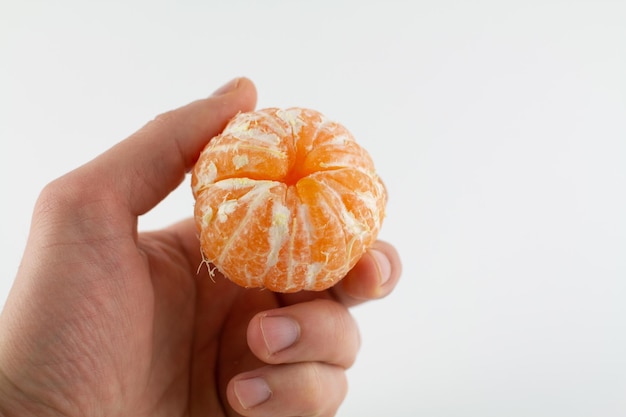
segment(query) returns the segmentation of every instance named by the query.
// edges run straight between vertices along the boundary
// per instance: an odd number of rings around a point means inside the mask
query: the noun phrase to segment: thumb
[[[107,194],[115,196],[116,200],[126,204],[129,214],[136,216],[147,212],[179,185],[207,142],[221,131],[230,119],[240,111],[248,111],[253,109],[256,103],[256,90],[253,83],[247,78],[238,78],[231,81],[216,91],[211,97],[195,101],[178,109],[161,114],[134,134],[81,168],[84,175],[90,176],[99,187],[108,187]]]

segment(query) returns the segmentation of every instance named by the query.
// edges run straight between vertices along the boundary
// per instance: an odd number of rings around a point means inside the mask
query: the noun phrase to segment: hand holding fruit
[[[203,261],[193,218],[158,231],[137,233],[137,218],[152,208],[181,183],[210,139],[220,133],[235,114],[253,110],[257,96],[253,83],[242,77],[231,82],[211,96],[160,116],[100,156],[49,184],[42,192],[35,207],[29,239],[19,271],[0,318],[0,415],[7,416],[248,416],[333,415],[346,393],[345,371],[355,359],[359,344],[358,330],[346,307],[389,294],[398,281],[401,266],[395,249],[385,242],[375,242],[340,282],[326,291],[285,294],[240,287],[218,275],[212,280],[206,271],[196,272]]]

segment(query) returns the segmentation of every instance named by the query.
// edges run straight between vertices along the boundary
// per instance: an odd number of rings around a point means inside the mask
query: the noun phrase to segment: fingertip
[[[241,92],[241,96],[242,96],[249,107],[246,108],[246,111],[251,111],[256,107],[257,99],[257,90],[255,85],[252,80],[246,77],[239,77],[237,83],[235,91]]]
[[[307,415],[325,416],[335,415],[337,409],[347,394],[347,379],[343,368],[320,362],[300,362],[278,366],[267,366],[236,375],[229,382],[226,389],[227,402],[236,414],[246,416],[266,416]]]
[[[398,281],[401,271],[401,264],[399,256],[396,249],[389,243],[382,241],[377,241],[371,248],[367,250],[351,271],[332,289],[336,296],[345,304],[349,306],[355,305],[373,299],[383,298],[393,291]]]
[[[241,80],[241,77],[237,78],[235,78],[231,80],[214,91],[212,95],[210,96],[215,97],[220,96],[228,93],[232,91],[236,90]]]
[[[256,87],[253,81],[250,79],[246,77],[239,77],[237,82],[237,87],[235,88],[245,91],[254,96],[256,102],[256,100],[257,92]]]
[[[234,378],[229,384],[228,392],[229,402],[233,405],[239,405],[238,409],[248,410],[269,400],[272,395],[272,391],[266,380],[260,376],[254,376],[256,377],[244,378]]]
[[[391,263],[388,257],[382,252],[376,249],[370,249],[368,252],[372,257],[377,269],[377,273],[379,278],[379,287],[383,287],[387,283],[391,277]]]
[[[402,270],[402,263],[398,252],[396,248],[386,241],[379,240],[375,242],[370,251],[374,256],[377,262],[379,270],[379,275],[381,273],[380,286],[382,288],[390,286],[389,291],[396,285],[400,277]]]
[[[238,77],[231,80],[213,92],[210,98],[222,97],[224,96],[235,95],[239,96],[244,103],[244,111],[252,110],[256,106],[257,96],[257,92],[256,87],[252,80],[246,77]]]

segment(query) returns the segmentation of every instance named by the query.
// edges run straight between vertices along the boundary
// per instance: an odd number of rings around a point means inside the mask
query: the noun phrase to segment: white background
[[[353,310],[362,330],[363,344],[358,362],[349,373],[350,391],[339,416],[625,416],[626,412],[626,7],[625,1],[417,1],[413,2],[179,1],[0,1],[0,162],[2,169],[0,304],[6,298],[24,246],[34,199],[44,184],[107,149],[159,113],[207,95],[234,76],[245,75],[257,82],[260,107],[297,105],[314,108],[345,124],[371,153],[390,192],[388,215],[380,237],[395,243],[404,261],[403,280],[391,297]],[[140,222],[142,228],[160,227],[191,214],[193,204],[187,182]]]

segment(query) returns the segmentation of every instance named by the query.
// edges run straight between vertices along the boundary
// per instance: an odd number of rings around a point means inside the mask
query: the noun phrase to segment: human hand
[[[90,162],[49,184],[42,192],[35,207],[29,239],[19,271],[0,318],[0,416],[248,416],[333,415],[346,394],[345,371],[355,359],[359,344],[358,330],[346,307],[389,294],[399,280],[400,262],[394,247],[379,241],[340,283],[326,292],[285,294],[239,288],[218,274],[213,279],[198,269],[202,259],[192,218],[156,232],[137,232],[137,217],[147,212],[181,183],[207,141],[221,131],[229,119],[239,111],[253,110],[257,94],[251,81],[243,78],[231,81],[212,96],[157,117],[133,135]]]

